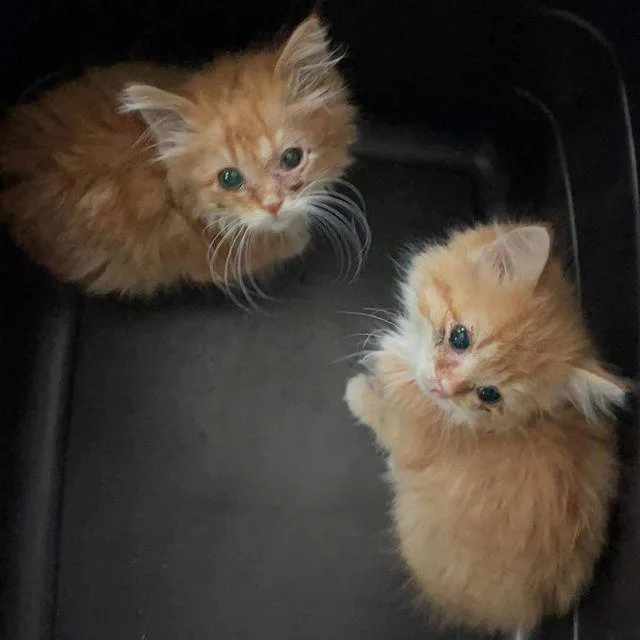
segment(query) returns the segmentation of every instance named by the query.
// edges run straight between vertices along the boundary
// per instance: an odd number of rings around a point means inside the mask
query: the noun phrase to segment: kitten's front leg
[[[386,405],[377,388],[377,382],[374,376],[363,374],[358,374],[350,379],[347,384],[344,398],[352,414],[359,420],[371,428],[376,434],[378,441],[389,451],[396,437],[395,420],[388,420]]]
[[[363,373],[361,373],[348,380],[345,392],[344,399],[354,417],[360,421],[374,428],[373,423],[379,418],[380,410],[379,401],[374,392],[372,386],[372,377]]]

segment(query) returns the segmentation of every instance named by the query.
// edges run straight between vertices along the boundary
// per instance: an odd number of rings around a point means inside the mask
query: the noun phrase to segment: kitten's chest
[[[476,514],[481,517],[490,512],[519,509],[524,501],[536,502],[543,498],[544,487],[550,479],[557,478],[557,471],[553,464],[554,455],[544,448],[517,438],[491,437],[484,439],[473,434],[467,435],[433,430],[432,432],[414,437],[401,456],[396,459],[396,491],[428,502],[430,511],[440,511],[451,517],[472,517]]]

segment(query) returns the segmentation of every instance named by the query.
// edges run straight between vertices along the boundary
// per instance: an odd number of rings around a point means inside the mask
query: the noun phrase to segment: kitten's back
[[[102,69],[92,69],[78,79],[67,82],[44,93],[34,102],[15,107],[2,124],[0,140],[0,172],[13,178],[28,178],[37,171],[50,170],[55,166],[59,170],[68,172],[68,178],[73,179],[73,160],[81,165],[82,173],[113,168],[125,163],[134,145],[145,134],[145,126],[141,118],[125,117],[118,113],[118,94],[128,82],[152,82],[168,88],[174,87],[184,77],[181,72],[141,63],[129,63]],[[140,144],[138,152],[143,150],[145,144]]]
[[[90,283],[95,293],[117,289],[124,292],[135,286],[138,292],[151,291],[163,282],[181,259],[186,271],[191,265],[185,255],[190,255],[188,247],[196,241],[200,270],[207,265],[201,255],[201,238],[192,239],[193,233],[182,218],[168,215],[168,205],[171,201],[165,169],[155,161],[145,123],[134,115],[122,115],[118,109],[118,95],[130,81],[147,81],[171,88],[182,80],[182,72],[135,63],[90,70],[81,77],[46,92],[33,102],[15,107],[0,126],[0,176],[3,189],[0,193],[0,212],[8,222],[18,243],[59,278]]]

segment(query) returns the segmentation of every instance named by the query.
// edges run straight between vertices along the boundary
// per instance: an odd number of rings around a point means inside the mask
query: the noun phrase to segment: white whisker
[[[314,220],[323,222],[327,228],[331,230],[332,235],[335,239],[334,246],[338,251],[340,259],[340,275],[347,278],[352,268],[354,269],[356,276],[359,271],[358,254],[354,255],[354,248],[352,243],[347,239],[348,229],[341,221],[322,209],[319,208],[314,210]]]
[[[352,256],[352,262],[355,268],[353,279],[358,275],[363,265],[369,245],[368,236],[363,243],[360,237],[355,226],[343,217],[339,215],[334,211],[321,206],[316,206],[316,212],[318,209],[325,214],[325,218],[333,221],[332,225],[341,235],[342,241],[346,249]]]
[[[395,319],[396,315],[393,311],[386,309],[382,308],[370,307],[364,307],[364,310],[372,313],[375,315],[379,314],[383,314],[391,318]],[[382,316],[378,319],[384,319]]]
[[[213,274],[213,268],[218,252],[222,249],[229,238],[238,231],[241,226],[240,221],[229,227],[221,229],[217,235],[212,239],[209,245],[209,249],[207,254]],[[221,235],[222,237],[218,240]],[[214,249],[214,244],[216,245]]]
[[[360,206],[364,211],[366,208],[365,201],[363,196],[360,190],[354,185],[348,181],[342,178],[335,178],[334,182],[344,187],[356,195],[359,201]]]
[[[394,322],[386,318],[375,315],[372,313],[368,313],[364,311],[338,311],[342,314],[351,315],[370,318],[379,321],[383,322],[391,326],[392,328],[397,329],[398,325]]]
[[[352,281],[358,276],[371,242],[371,232],[366,218],[364,200],[359,190],[347,181],[340,178],[327,178],[321,177],[301,190],[299,196],[307,201],[312,221],[330,241],[341,261],[340,273],[346,277],[352,271]],[[348,194],[334,190],[337,183],[348,190]]]
[[[243,262],[245,257],[247,236],[250,232],[249,228],[245,226],[237,248],[235,260],[235,281],[239,287],[245,299],[251,307],[257,310],[258,308],[245,282],[245,273],[243,270]]]
[[[339,259],[339,277],[346,272],[348,264],[348,260],[344,250],[340,235],[334,230],[332,225],[324,218],[320,215],[313,215],[313,220],[317,228],[321,230],[334,249]]]
[[[356,352],[342,356],[332,361],[331,364],[338,364],[350,360],[357,360],[364,363],[367,359],[372,358],[377,355],[378,351],[376,350],[361,350]]]
[[[229,279],[230,274],[233,278],[233,274],[229,272],[230,265],[233,270],[233,259],[238,248],[235,246],[239,244],[244,236],[241,229],[240,233],[236,233],[233,238],[230,245],[225,263],[223,275],[223,287],[227,295],[237,306],[246,311],[250,310],[235,296],[232,290],[232,285],[239,283],[230,282]]]
[[[244,276],[247,280],[253,294],[264,300],[272,300],[273,298],[263,291],[256,279],[253,272],[253,266],[251,260],[251,256],[253,252],[256,236],[256,235],[253,229],[249,228],[249,232],[247,238],[247,244],[244,253]]]

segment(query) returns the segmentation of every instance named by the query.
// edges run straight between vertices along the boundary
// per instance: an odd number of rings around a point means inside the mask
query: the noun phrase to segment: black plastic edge
[[[26,399],[26,408],[18,426],[20,430],[16,455],[16,479],[13,502],[17,506],[7,550],[9,558],[5,587],[5,636],[7,640],[48,640],[52,637],[55,611],[59,513],[61,497],[68,413],[72,387],[72,378],[78,327],[79,296],[64,286],[54,286],[51,296],[47,294],[37,332],[33,373]]]

